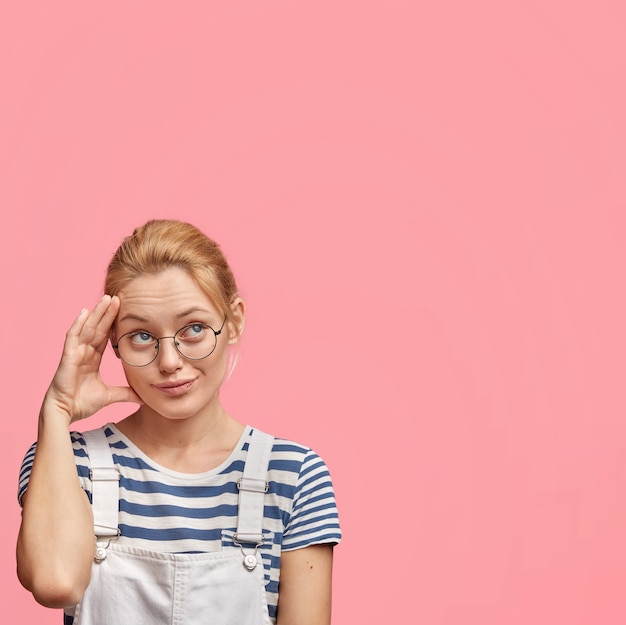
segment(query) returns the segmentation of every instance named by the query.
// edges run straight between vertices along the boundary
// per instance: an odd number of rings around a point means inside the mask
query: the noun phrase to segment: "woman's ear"
[[[244,330],[245,322],[245,303],[239,296],[233,300],[230,306],[234,321],[234,325],[229,322],[229,335],[228,340],[229,344],[237,343]]]

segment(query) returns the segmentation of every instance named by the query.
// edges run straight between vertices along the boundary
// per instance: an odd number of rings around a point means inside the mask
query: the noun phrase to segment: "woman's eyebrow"
[[[200,307],[192,307],[181,312],[176,315],[176,318],[182,318],[194,313],[201,312],[205,313],[210,314],[211,311],[208,310]]]
[[[117,321],[120,322],[127,320],[131,320],[138,321],[144,323],[148,323],[148,319],[132,314],[128,314]]]
[[[190,315],[196,313],[200,312],[208,314],[212,314],[210,310],[199,307],[191,307],[180,312],[176,314],[176,318],[182,318]],[[136,321],[144,323],[149,323],[149,320],[145,318],[135,314],[130,313],[125,315],[117,321],[120,322],[130,320]]]

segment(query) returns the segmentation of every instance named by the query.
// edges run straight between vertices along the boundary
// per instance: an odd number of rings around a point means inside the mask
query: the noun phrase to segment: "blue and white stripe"
[[[177,553],[210,552],[232,547],[232,536],[237,524],[238,493],[236,483],[242,474],[252,428],[247,427],[236,448],[222,465],[210,471],[199,474],[186,474],[173,471],[156,464],[128,440],[112,423],[104,427],[115,461],[121,470],[119,525],[121,532],[120,543],[150,550]],[[268,538],[260,550],[266,571],[268,604],[271,621],[275,623],[281,551],[297,549],[315,544],[337,543],[342,539],[331,478],[324,462],[314,451],[297,443],[275,438],[268,470],[269,489],[264,503],[264,532]],[[71,433],[79,480],[82,487],[90,497],[89,461],[84,440],[81,433]],[[27,487],[35,452],[34,444],[25,455],[20,474],[19,500]],[[71,623],[67,615],[65,623]]]

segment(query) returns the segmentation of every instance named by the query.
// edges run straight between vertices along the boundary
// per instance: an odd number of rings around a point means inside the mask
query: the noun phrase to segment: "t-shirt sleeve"
[[[36,443],[33,443],[28,450],[25,455],[21,465],[18,484],[18,501],[21,507],[22,503],[22,499],[23,495],[27,489],[30,476],[35,455]]]
[[[333,485],[329,471],[323,460],[313,450],[308,450],[301,465],[295,488],[291,514],[283,535],[282,548],[285,552],[316,544],[338,544],[342,537]]]
[[[82,488],[90,495],[89,464],[85,441],[80,433],[74,432],[70,432],[74,453],[77,470],[77,474]],[[22,506],[22,498],[27,489],[31,473],[36,451],[36,443],[33,443],[26,453],[22,463],[19,475],[18,492],[18,502]]]

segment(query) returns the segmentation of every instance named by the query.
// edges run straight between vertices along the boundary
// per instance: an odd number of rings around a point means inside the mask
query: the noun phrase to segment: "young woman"
[[[229,346],[238,342],[244,327],[245,306],[220,247],[191,224],[159,219],[145,224],[124,240],[109,264],[104,296],[91,312],[83,309],[67,333],[61,361],[43,402],[39,418],[38,440],[25,457],[20,478],[20,501],[24,509],[17,549],[19,579],[42,605],[64,609],[65,625],[169,624],[184,625],[327,625],[330,621],[332,550],[341,537],[331,480],[325,464],[312,450],[291,441],[276,439],[237,421],[223,409],[218,392],[229,370]],[[140,407],[120,422],[82,433],[68,431],[68,427],[114,402],[136,402]],[[109,339],[123,367],[129,387],[105,386],[99,374],[101,358]]]

